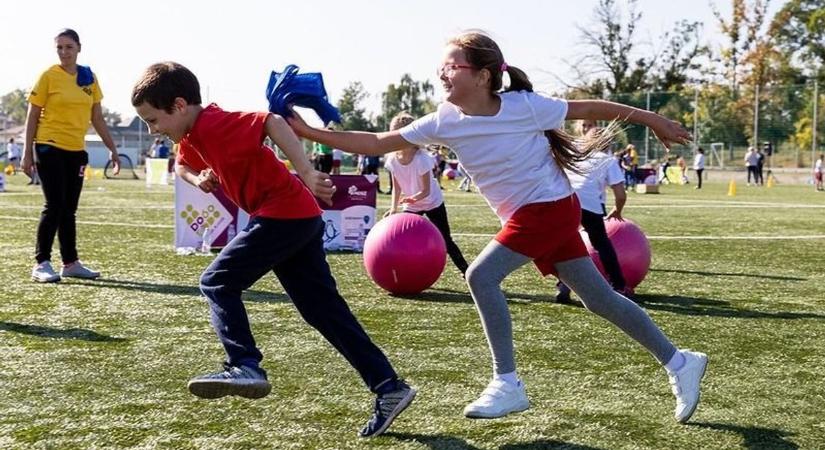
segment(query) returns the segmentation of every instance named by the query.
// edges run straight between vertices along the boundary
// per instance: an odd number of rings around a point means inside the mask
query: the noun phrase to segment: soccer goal
[[[717,142],[710,144],[710,155],[708,155],[710,159],[710,166],[718,166],[722,169],[724,169],[724,154],[725,144]],[[715,164],[713,163],[715,159]]]
[[[134,168],[134,165],[129,155],[119,154],[120,170],[119,174],[115,175],[113,172],[112,163],[111,161],[107,161],[104,171],[104,175],[106,179],[131,179],[135,180],[139,178]]]

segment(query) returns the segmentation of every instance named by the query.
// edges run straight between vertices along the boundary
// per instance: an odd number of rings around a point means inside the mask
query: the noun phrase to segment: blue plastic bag
[[[289,104],[313,109],[326,125],[330,122],[340,123],[340,115],[338,110],[329,103],[321,73],[310,73],[298,74],[299,67],[293,65],[289,65],[280,73],[272,71],[266,91],[266,95],[269,102],[269,111],[285,117],[292,115],[289,109]]]

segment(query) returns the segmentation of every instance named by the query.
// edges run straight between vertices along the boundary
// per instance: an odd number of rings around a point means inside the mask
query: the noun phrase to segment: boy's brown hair
[[[132,105],[136,107],[144,103],[148,104],[154,108],[164,110],[170,114],[176,98],[183,98],[189,105],[201,105],[201,99],[199,83],[195,75],[188,69],[182,65],[174,62],[161,62],[149,66],[133,88],[131,99]]]
[[[410,114],[405,111],[402,111],[394,116],[391,120],[389,129],[392,131],[400,129],[414,122],[415,118]]]

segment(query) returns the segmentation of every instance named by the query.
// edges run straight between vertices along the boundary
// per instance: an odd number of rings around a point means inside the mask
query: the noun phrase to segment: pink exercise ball
[[[446,263],[446,248],[445,241],[436,227],[421,216],[410,213],[397,213],[381,220],[371,229],[364,243],[363,257],[366,270],[376,284],[393,294],[403,295],[420,293],[436,282],[443,271]]]
[[[643,281],[650,267],[651,261],[651,250],[649,242],[644,233],[636,224],[626,218],[622,221],[612,219],[605,222],[606,232],[615,250],[627,287],[634,289]],[[586,232],[582,230],[581,235],[590,255],[600,272],[608,279],[600,260],[598,253],[593,247]]]
[[[457,170],[455,169],[449,168],[444,171],[443,174],[447,179],[452,180],[456,178],[457,176]]]

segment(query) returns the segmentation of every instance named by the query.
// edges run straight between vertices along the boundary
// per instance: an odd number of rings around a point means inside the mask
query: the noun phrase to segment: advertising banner
[[[174,244],[176,249],[191,248],[195,249],[210,248],[220,248],[224,246],[236,235],[238,230],[243,229],[248,222],[249,216],[235,205],[219,190],[209,194],[203,192],[198,188],[184,181],[179,177],[175,178],[175,229]]]
[[[321,201],[318,202],[323,209],[323,219],[325,223],[325,228],[323,237],[325,249],[329,251],[343,250],[361,252],[367,234],[374,225],[376,216],[377,177],[373,175],[332,175],[331,178],[337,189],[333,197],[333,202],[331,206]]]

